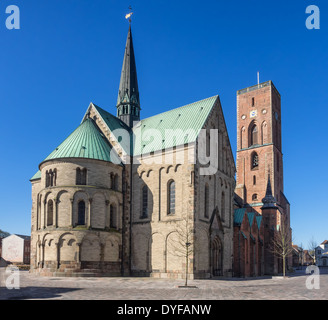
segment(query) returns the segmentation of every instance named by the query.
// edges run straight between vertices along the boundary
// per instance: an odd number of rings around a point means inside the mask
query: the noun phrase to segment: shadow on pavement
[[[255,281],[259,280],[272,279],[272,276],[262,276],[260,277],[214,277],[206,280],[224,281],[233,281],[237,282],[248,281]]]
[[[80,290],[79,288],[67,288],[45,287],[25,287],[20,289],[12,289],[10,290],[6,288],[0,288],[0,300],[21,300],[34,299],[38,300],[45,299],[56,299],[56,298],[60,299],[62,294],[69,292]]]

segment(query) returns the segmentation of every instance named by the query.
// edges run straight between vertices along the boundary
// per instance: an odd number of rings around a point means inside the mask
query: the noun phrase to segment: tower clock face
[[[253,118],[257,116],[257,110],[252,110],[250,113],[250,118]]]

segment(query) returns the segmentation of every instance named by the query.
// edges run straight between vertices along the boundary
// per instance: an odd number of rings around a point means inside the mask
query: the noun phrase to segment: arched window
[[[113,189],[114,189],[114,174],[112,173],[110,173],[110,188]]]
[[[56,186],[57,172],[57,171],[55,168],[53,171],[53,182],[52,186]]]
[[[175,183],[174,181],[170,181],[168,185],[168,214],[175,214]]]
[[[78,204],[78,223],[76,224],[81,225],[85,225],[85,203],[84,201],[80,201]]]
[[[204,205],[204,216],[205,218],[209,218],[209,188],[207,184],[205,186],[205,191],[204,196],[205,194]]]
[[[118,191],[119,181],[119,176],[116,174],[115,173],[114,180],[114,188],[113,189],[117,191]]]
[[[53,201],[51,200],[48,201],[47,216],[47,226],[49,226],[53,225]]]
[[[258,195],[257,194],[253,194],[252,197],[252,201],[257,201],[258,199]]]
[[[48,170],[46,172],[46,187],[49,187],[50,185],[50,176]]]
[[[54,175],[52,170],[50,170],[49,173],[49,186],[53,186],[54,179]]]
[[[210,134],[209,130],[206,130],[206,156],[209,157],[210,155],[211,142],[210,138]]]
[[[255,125],[254,125],[251,130],[251,146],[259,144],[258,143],[258,127]]]
[[[251,158],[251,169],[254,170],[254,169],[258,169],[259,165],[259,158],[257,153],[255,152],[253,152]]]
[[[86,168],[82,169],[78,168],[76,170],[76,185],[86,185],[87,179],[87,170]]]
[[[116,210],[116,206],[114,205],[110,205],[110,228],[117,228],[117,221]]]
[[[46,187],[49,187],[56,186],[57,171],[55,168],[52,172],[51,168],[49,172],[47,169],[46,174]]]
[[[256,185],[256,176],[254,174],[253,179],[253,185]]]
[[[141,218],[147,218],[148,216],[148,187],[146,186],[145,185],[142,189],[142,213]]]
[[[76,170],[76,185],[81,185],[81,170],[82,169],[78,168]]]
[[[221,218],[224,222],[225,218],[225,210],[226,212],[225,203],[225,194],[226,193],[222,192],[221,201]]]
[[[81,185],[86,185],[87,183],[87,169],[85,168],[81,170]]]

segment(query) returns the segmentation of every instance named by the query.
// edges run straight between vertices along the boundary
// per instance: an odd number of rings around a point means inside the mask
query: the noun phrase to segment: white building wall
[[[24,257],[24,239],[21,238],[16,235],[10,235],[2,240],[2,258],[7,261],[19,263],[23,263]]]

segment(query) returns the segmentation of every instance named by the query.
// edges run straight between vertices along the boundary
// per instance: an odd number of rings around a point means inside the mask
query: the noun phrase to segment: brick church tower
[[[290,205],[284,194],[283,173],[282,134],[281,133],[281,97],[271,80],[263,83],[237,91],[237,154],[236,158],[237,170],[236,186],[235,193],[239,199],[240,205],[250,211],[254,211],[263,217],[264,239],[264,272],[267,274],[275,274],[281,271],[280,261],[270,253],[271,240],[275,237],[275,231],[279,230],[283,216],[287,224],[287,228],[290,229]],[[289,258],[288,265],[292,264]]]
[[[262,200],[265,196],[268,180],[268,174],[271,178],[272,192],[278,204],[286,207],[288,202],[283,193],[283,163],[281,131],[281,98],[279,93],[272,82],[273,81],[269,81],[238,91],[237,94],[237,179],[236,194],[242,199],[244,204],[248,204],[261,214]]]

